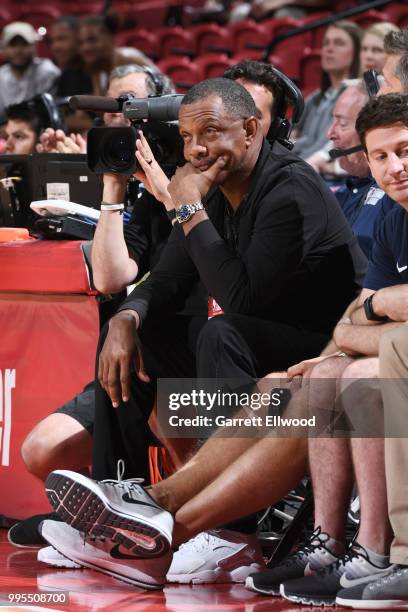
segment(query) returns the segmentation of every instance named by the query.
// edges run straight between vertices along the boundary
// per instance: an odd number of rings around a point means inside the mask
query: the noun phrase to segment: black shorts
[[[95,419],[95,381],[92,381],[85,386],[82,392],[62,406],[54,411],[54,413],[60,413],[68,415],[76,420],[93,436],[94,421]],[[150,429],[146,433],[146,440],[148,445],[157,446],[161,446],[161,443]]]
[[[60,413],[68,415],[76,420],[92,435],[93,431],[95,416],[95,380],[86,385],[81,393],[56,410],[55,413]]]

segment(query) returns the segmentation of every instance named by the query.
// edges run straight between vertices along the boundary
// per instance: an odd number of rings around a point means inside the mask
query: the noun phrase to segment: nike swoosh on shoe
[[[344,572],[340,578],[340,585],[344,588],[351,588],[351,587],[372,582],[381,577],[390,571],[390,567],[384,569],[384,572],[380,572],[363,577],[352,579],[347,578],[346,574]]]
[[[133,504],[138,505],[142,505],[156,509],[154,510],[160,509],[160,507],[154,504],[150,504],[150,503],[135,499],[131,498],[128,493],[124,493],[122,496],[123,501]]]
[[[131,555],[123,553],[120,549],[121,545],[121,543],[117,544],[112,548],[110,552],[110,556],[117,559],[138,560],[146,560],[146,557],[135,555]]]

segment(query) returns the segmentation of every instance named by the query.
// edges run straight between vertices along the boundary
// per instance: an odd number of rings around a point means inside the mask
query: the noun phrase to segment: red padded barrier
[[[34,240],[27,242],[20,242],[0,244],[0,292],[70,293],[96,294],[90,289],[89,282],[79,241],[60,241]]]
[[[28,433],[39,421],[75,395],[93,378],[96,346],[99,333],[99,317],[97,303],[87,284],[79,241],[71,242],[69,249],[65,243],[45,242],[43,244],[31,243],[0,245],[0,328],[1,332],[0,353],[0,490],[0,513],[10,517],[21,518],[50,509],[44,493],[44,486],[27,471],[20,455],[21,444]],[[68,289],[78,294],[64,293],[64,278]],[[15,285],[15,293],[1,291]],[[48,257],[45,261],[44,247],[48,247]]]

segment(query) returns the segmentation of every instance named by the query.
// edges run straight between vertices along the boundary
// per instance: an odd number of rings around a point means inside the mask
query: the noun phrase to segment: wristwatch
[[[191,219],[192,216],[197,212],[204,209],[202,202],[197,202],[192,204],[184,204],[179,207],[176,211],[176,215],[177,221],[181,224],[186,222]]]
[[[367,319],[371,321],[384,321],[388,320],[388,316],[381,316],[376,314],[373,307],[372,301],[374,297],[375,293],[374,293],[369,296],[369,298],[368,296],[364,302],[364,308],[365,314]]]

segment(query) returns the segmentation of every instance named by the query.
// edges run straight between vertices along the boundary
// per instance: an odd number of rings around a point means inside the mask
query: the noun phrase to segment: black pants
[[[93,475],[94,479],[116,478],[116,466],[119,458],[125,461],[125,478],[141,476],[149,482],[148,447],[154,439],[148,425],[148,419],[154,403],[157,378],[233,378],[249,381],[261,377],[274,370],[282,370],[304,359],[317,356],[328,342],[328,335],[301,330],[284,324],[240,315],[219,315],[210,320],[177,316],[162,323],[146,323],[142,328],[140,334],[143,346],[145,368],[151,380],[150,384],[142,383],[133,375],[130,400],[114,409],[108,396],[97,381],[95,392],[95,414],[93,456]],[[101,336],[98,351],[98,357],[106,337],[106,327]]]

